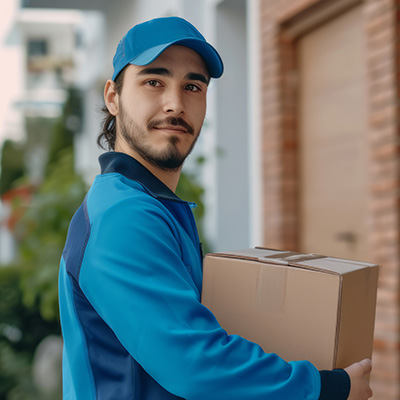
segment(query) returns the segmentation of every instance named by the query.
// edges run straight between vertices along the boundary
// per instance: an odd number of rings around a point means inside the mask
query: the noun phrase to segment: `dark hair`
[[[111,114],[108,109],[106,105],[105,105],[100,109],[103,114],[102,127],[101,131],[98,136],[97,141],[98,146],[106,150],[115,150],[116,134],[116,117]],[[122,90],[125,70],[127,68],[124,68],[115,79],[115,90],[118,95],[120,95]]]

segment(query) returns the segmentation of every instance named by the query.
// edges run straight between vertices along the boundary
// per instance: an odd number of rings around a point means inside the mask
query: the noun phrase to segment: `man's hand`
[[[365,359],[361,361],[356,363],[355,363],[344,369],[348,374],[350,378],[351,382],[351,388],[348,400],[365,400],[372,397],[373,393],[365,377],[365,375],[370,373],[372,369],[372,365],[370,359]]]

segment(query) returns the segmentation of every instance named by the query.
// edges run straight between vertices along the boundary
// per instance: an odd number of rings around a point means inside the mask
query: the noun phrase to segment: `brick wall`
[[[370,85],[369,97],[370,111],[370,140],[371,154],[370,171],[371,183],[370,216],[372,231],[370,242],[374,260],[383,265],[380,274],[374,349],[374,373],[372,380],[377,399],[400,399],[399,378],[400,374],[399,307],[399,292],[400,288],[399,277],[400,262],[399,227],[399,188],[399,140],[397,103],[399,78],[396,71],[398,66],[398,49],[396,45],[400,36],[396,30],[396,1],[384,0],[369,0],[365,5],[366,30],[368,49],[368,57],[367,61]]]
[[[369,178],[368,217],[369,231],[369,259],[382,265],[379,282],[373,361],[374,370],[371,379],[375,400],[400,400],[400,280],[400,144],[398,99],[400,95],[399,83],[400,59],[400,0],[366,0],[362,2],[367,50],[366,64],[368,73],[369,133],[367,138],[369,150],[368,166]],[[296,108],[296,63],[294,39],[284,33],[291,22],[325,3],[332,3],[336,0],[260,0],[262,71],[263,187],[264,209],[264,244],[269,247],[298,250],[298,217],[297,212],[298,198]]]

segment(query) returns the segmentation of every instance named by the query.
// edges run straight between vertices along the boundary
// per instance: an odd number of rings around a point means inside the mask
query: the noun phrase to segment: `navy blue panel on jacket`
[[[63,367],[63,400],[159,400],[179,399],[208,400],[227,399],[231,400],[300,399],[317,400],[320,394],[321,384],[320,374],[312,364],[306,361],[286,362],[276,355],[264,353],[259,346],[235,335],[229,335],[221,328],[213,314],[201,304],[202,272],[202,258],[197,231],[190,204],[180,199],[136,160],[125,154],[112,152],[100,156],[102,173],[96,178],[83,203],[72,219],[60,264],[59,289],[61,323],[64,340]]]

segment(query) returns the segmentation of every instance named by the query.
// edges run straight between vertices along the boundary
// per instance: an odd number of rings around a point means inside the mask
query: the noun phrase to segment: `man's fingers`
[[[368,359],[364,359],[358,363],[363,369],[363,373],[364,375],[370,373],[372,369],[372,364],[370,360]]]

